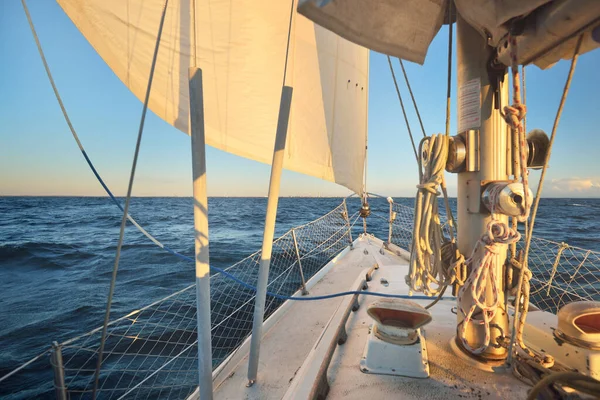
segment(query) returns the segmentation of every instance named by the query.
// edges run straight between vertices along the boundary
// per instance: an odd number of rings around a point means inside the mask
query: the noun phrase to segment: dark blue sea
[[[101,325],[115,256],[121,212],[108,198],[42,197],[0,197],[0,377],[47,348],[53,340],[60,342]],[[132,226],[127,227],[111,316],[116,318],[194,283],[194,266],[158,248]],[[210,198],[209,203],[210,245],[211,264],[222,269],[260,249],[266,204],[266,198]],[[600,250],[600,234],[596,224],[600,217],[600,199],[543,199],[536,224],[536,236],[592,250]],[[129,213],[153,235],[169,247],[184,254],[193,256],[194,248],[192,198],[133,198]],[[342,198],[281,198],[275,231],[277,236],[298,225],[314,220],[340,204]],[[368,219],[369,231],[386,239],[388,205],[385,199],[375,198],[370,201],[374,215]],[[29,390],[26,397],[37,397],[35,388],[47,382],[30,374],[26,380],[15,384]],[[10,388],[0,385],[0,397],[15,393],[14,379]],[[358,200],[353,198],[349,205],[350,215],[359,209]],[[400,203],[413,207],[413,199],[394,199]]]

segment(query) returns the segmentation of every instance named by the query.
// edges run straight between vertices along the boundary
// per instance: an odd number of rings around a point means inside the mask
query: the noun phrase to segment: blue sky
[[[65,123],[46,76],[20,2],[13,0],[0,3],[0,195],[105,195],[84,161]],[[142,105],[107,67],[54,1],[30,0],[28,4],[50,66],[70,116],[88,153],[108,185],[118,195],[125,194]],[[600,103],[599,50],[581,56],[561,122],[543,195],[557,197],[600,197]],[[414,158],[385,56],[371,52],[370,77],[368,191],[395,196],[413,196],[418,177]],[[146,124],[134,189],[136,196],[191,196],[191,160],[189,138],[150,113]],[[428,134],[444,132],[447,30],[443,28],[431,46],[424,66],[405,63]],[[209,148],[207,158],[209,196],[264,196],[267,192],[270,167]],[[539,128],[550,133],[569,65],[564,60],[546,72],[532,66],[527,70],[528,129]],[[337,185],[291,172],[284,172],[281,195],[347,195],[350,191]],[[420,136],[419,125],[413,110],[409,107],[412,130]],[[406,102],[411,103],[396,60],[397,73]],[[451,194],[455,193],[455,176],[447,175]],[[455,103],[453,98],[453,133],[456,126]],[[538,173],[532,173],[532,180],[537,181]]]

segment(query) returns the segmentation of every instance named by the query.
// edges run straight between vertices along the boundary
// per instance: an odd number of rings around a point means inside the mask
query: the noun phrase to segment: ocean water
[[[121,212],[108,198],[40,197],[0,197],[0,377],[42,351],[54,341],[60,342],[101,325],[115,256]],[[194,283],[194,266],[158,248],[130,225],[126,232],[111,317],[116,318]],[[209,203],[210,242],[211,264],[223,268],[228,266],[261,248],[266,198],[210,198]],[[600,251],[600,233],[594,225],[600,218],[600,199],[543,199],[536,224],[535,236],[588,249]],[[192,198],[133,198],[130,214],[152,234],[165,244],[178,252],[194,256]],[[342,198],[281,198],[275,231],[277,237],[295,226],[314,220],[340,204]],[[369,231],[386,239],[388,205],[385,199],[375,198],[370,201],[373,214],[368,220]],[[36,387],[46,383],[47,373],[29,375],[27,381],[12,383],[10,389],[0,387],[0,397],[15,392],[15,385],[22,385],[30,397],[36,397]],[[359,199],[349,199],[349,214],[358,211]],[[408,198],[395,200],[409,207],[414,203]]]

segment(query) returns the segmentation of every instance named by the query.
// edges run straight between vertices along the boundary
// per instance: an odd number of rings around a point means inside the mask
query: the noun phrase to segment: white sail
[[[196,64],[203,70],[206,144],[231,153],[265,163],[271,163],[284,68],[291,3],[286,1],[255,0],[195,0]],[[339,37],[299,15],[294,11],[286,83],[294,88],[284,168],[341,184],[356,192],[362,192],[367,126],[368,78],[368,50]],[[144,98],[164,0],[58,0],[59,4],[81,32],[115,73],[140,100]],[[189,130],[188,67],[193,65],[193,24],[191,19],[190,0],[171,0],[168,4],[149,104],[150,110],[186,134]]]

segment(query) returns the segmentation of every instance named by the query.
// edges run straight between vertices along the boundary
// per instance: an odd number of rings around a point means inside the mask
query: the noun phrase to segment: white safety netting
[[[185,398],[197,388],[196,303],[195,286],[191,285],[110,323],[98,388],[98,398]],[[269,292],[282,296],[300,295],[303,283],[310,279],[352,241],[352,230],[362,234],[362,222],[356,212],[349,217],[345,201],[335,209],[316,220],[291,230],[274,241],[268,287]],[[600,253],[534,237],[531,244],[529,264],[532,274],[531,283],[531,303],[545,311],[556,313],[560,307],[571,301],[588,300],[600,300]],[[213,365],[214,369],[245,341],[251,332],[254,302],[254,292],[250,286],[256,286],[261,251],[257,251],[225,270],[248,285],[244,286],[219,273],[211,277],[212,333]],[[57,383],[53,381],[53,372],[60,371],[64,374],[64,390],[69,398],[90,398],[92,391],[101,333],[101,327],[59,344],[62,355],[62,365],[57,365],[51,349],[12,372],[2,371],[0,394],[15,398],[27,398],[29,391],[19,383],[41,373],[47,375],[48,383],[42,388],[49,394],[56,390]],[[374,210],[369,220],[377,230],[389,226],[388,238],[391,243],[410,252],[412,240],[414,209],[401,204],[391,203],[390,211]],[[269,295],[266,302],[265,320],[286,300]],[[442,214],[440,219],[445,237],[449,235],[447,218]],[[53,368],[48,368],[49,361]]]
[[[191,285],[157,301],[109,323],[97,393],[97,397],[103,399],[136,398],[186,398],[197,388],[198,380],[196,300],[195,286]],[[304,282],[308,281],[323,267],[352,242],[351,230],[357,214],[348,216],[345,200],[332,211],[309,223],[292,229],[274,241],[269,275],[268,292],[284,296],[299,295]],[[256,286],[261,252],[257,251],[224,270],[249,285],[245,287],[219,272],[211,276],[212,346],[214,369],[247,339],[252,329],[255,292],[250,286]],[[50,356],[55,350],[48,350],[47,354],[20,369],[6,379],[0,377],[7,396],[27,397],[27,390],[19,383],[46,367],[49,383],[43,387],[48,395],[56,390],[57,382],[52,383],[53,375],[48,367],[49,360],[56,377],[56,371],[64,373],[64,390],[68,398],[91,398],[102,329],[101,327],[62,343],[58,347],[62,356],[62,365]],[[268,295],[265,310],[265,320],[286,300]]]
[[[532,271],[530,302],[542,310],[555,313],[563,306],[569,302],[587,300],[600,302],[600,253],[541,238],[533,237],[529,255],[528,267]],[[403,249],[410,251],[412,245],[414,210],[404,205],[392,203],[392,217],[393,221],[390,227],[390,242]],[[440,219],[445,237],[448,237],[448,221],[440,208]],[[518,248],[524,245],[520,240]]]

